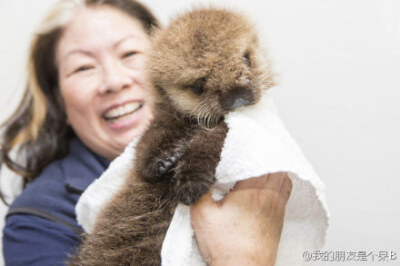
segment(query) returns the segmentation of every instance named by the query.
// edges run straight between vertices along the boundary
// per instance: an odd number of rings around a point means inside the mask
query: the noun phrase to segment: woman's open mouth
[[[118,106],[107,111],[103,116],[104,119],[108,122],[114,123],[122,121],[129,118],[131,114],[135,113],[136,112],[143,107],[144,103],[142,102],[131,102],[120,106]]]

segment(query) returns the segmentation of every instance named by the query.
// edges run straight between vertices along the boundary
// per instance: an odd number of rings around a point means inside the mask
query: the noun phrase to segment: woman
[[[132,0],[84,0],[78,1],[66,0],[58,3],[39,29],[32,43],[29,61],[29,75],[26,90],[20,105],[11,118],[4,125],[1,162],[24,178],[26,186],[20,196],[11,204],[4,229],[3,246],[5,262],[9,265],[63,265],[68,257],[79,243],[80,228],[76,221],[74,207],[80,195],[94,179],[101,175],[111,161],[123,151],[124,147],[145,129],[151,118],[151,97],[149,93],[150,85],[145,74],[146,50],[149,46],[149,37],[158,23],[152,14],[142,5]],[[275,174],[241,182],[221,203],[214,203],[207,194],[191,209],[192,221],[201,252],[210,265],[273,265],[282,228],[285,206],[290,194],[291,184],[287,175]],[[10,156],[16,150],[21,156]]]

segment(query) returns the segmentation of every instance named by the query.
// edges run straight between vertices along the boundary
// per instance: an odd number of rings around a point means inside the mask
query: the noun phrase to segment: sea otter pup
[[[165,235],[178,201],[190,205],[197,201],[203,194],[208,192],[215,179],[215,173],[228,127],[224,122],[224,115],[238,108],[257,103],[262,92],[273,85],[273,76],[267,59],[262,53],[254,27],[244,16],[230,11],[217,9],[198,9],[178,17],[165,29],[157,30],[152,39],[153,45],[149,55],[148,70],[155,89],[156,101],[153,112],[154,118],[150,126],[139,141],[136,152],[135,169],[130,178],[99,216],[92,234],[86,236],[76,256],[71,260],[70,265],[161,265],[160,252]]]

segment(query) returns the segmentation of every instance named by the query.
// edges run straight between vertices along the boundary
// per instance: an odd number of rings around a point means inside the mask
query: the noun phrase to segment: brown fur
[[[254,28],[243,16],[226,10],[204,9],[191,12],[180,17],[171,23],[169,27],[156,33],[153,40],[153,48],[150,54],[149,71],[157,93],[153,122],[142,137],[137,148],[135,170],[122,189],[102,212],[97,221],[93,234],[87,235],[78,253],[69,264],[71,265],[161,265],[160,253],[163,241],[177,203],[193,204],[206,192],[215,181],[215,172],[228,128],[223,119],[226,114],[240,106],[254,104],[259,100],[262,91],[274,85],[268,62],[262,55]]]

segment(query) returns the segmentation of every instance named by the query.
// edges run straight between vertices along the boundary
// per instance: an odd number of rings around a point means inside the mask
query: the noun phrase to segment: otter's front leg
[[[105,266],[111,265],[125,266],[136,265],[157,266],[161,265],[161,250],[163,241],[173,215],[177,202],[167,184],[170,182],[161,182],[154,184],[138,181],[133,176],[125,182],[123,187],[112,199],[99,214],[93,232],[85,237],[76,254],[70,258],[69,266]]]
[[[188,142],[186,151],[183,155],[174,169],[175,172],[173,177],[174,187],[174,192],[178,199],[186,205],[190,205],[196,202],[203,194],[207,193],[212,185],[215,181],[215,176],[216,168],[219,162],[222,149],[228,129],[227,125],[223,122],[210,130],[200,129],[196,133]]]
[[[184,127],[178,120],[166,119],[164,114],[164,117],[157,116],[148,130],[147,130],[138,144],[136,152],[136,170],[143,181],[154,183],[159,181],[172,175],[171,170],[182,156],[186,150],[186,139]]]

